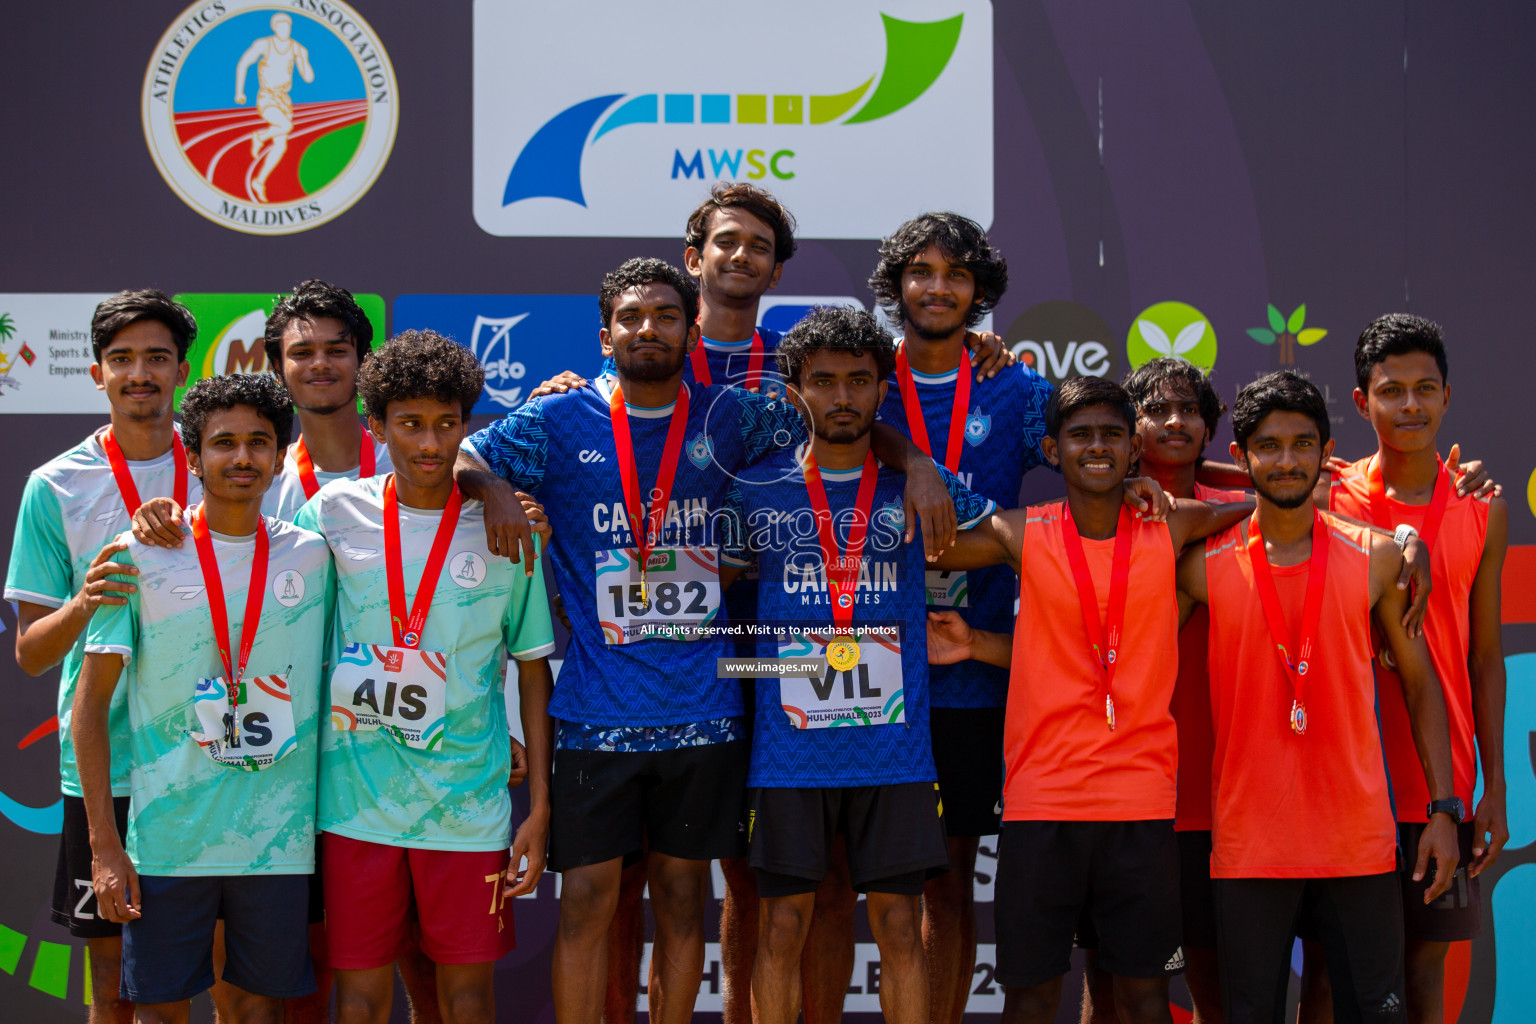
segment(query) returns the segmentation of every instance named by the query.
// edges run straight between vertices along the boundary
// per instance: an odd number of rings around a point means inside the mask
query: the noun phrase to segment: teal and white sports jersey
[[[29,602],[51,608],[63,607],[82,587],[90,564],[108,541],[131,527],[131,510],[126,510],[100,438],[108,428],[104,426],[71,449],[34,470],[26,483],[16,524],[4,593],[4,600]],[[86,635],[84,631],[61,664],[58,691],[61,791],[70,797],[81,795],[69,725],[71,708]],[[174,495],[174,449],[153,460],[127,463],[142,501]],[[121,691],[114,699],[109,720],[113,745],[113,795],[129,795],[127,750],[128,718]],[[201,502],[201,481],[188,473],[188,502]]]
[[[334,711],[321,741],[320,830],[368,842],[423,849],[480,851],[506,849],[511,838],[510,746],[503,692],[509,657],[531,661],[555,650],[543,572],[526,577],[522,566],[487,551],[482,503],[465,499],[421,637],[418,649],[446,656],[438,665],[444,711],[441,737],[417,750],[384,730],[351,731],[346,710]],[[337,661],[370,659],[378,648],[394,646],[384,552],[383,491],[387,475],[333,483],[325,487],[299,513],[297,524],[325,535],[334,556],[338,583],[336,627]],[[399,506],[404,588],[408,607],[414,601],[442,513]],[[383,712],[395,698],[382,684],[372,700]]]
[[[263,514],[290,522],[294,521],[298,512],[308,501],[298,470],[296,455],[297,438],[286,451],[282,470],[274,479],[262,503]],[[369,443],[373,445],[375,460],[375,474],[383,476],[393,471],[387,446],[373,441],[370,436]],[[320,487],[337,480],[356,480],[362,468],[339,473],[325,472],[315,468],[315,478]]]
[[[296,741],[292,752],[260,771],[244,771],[215,763],[193,737],[203,731],[193,704],[199,679],[224,677],[196,548],[190,537],[179,549],[146,547],[133,540],[126,554],[140,568],[139,589],[127,605],[101,609],[91,621],[86,653],[117,653],[130,659],[117,686],[127,697],[132,790],[127,850],[140,874],[190,876],[310,873],[314,868],[314,841],[322,678],[335,588],[330,552],[320,536],[268,518],[269,564],[259,626],[245,674],[248,686],[277,675],[286,678]],[[235,538],[211,533],[226,602],[230,641],[238,655],[255,544],[255,535]],[[242,713],[245,733],[255,740],[263,724]]]

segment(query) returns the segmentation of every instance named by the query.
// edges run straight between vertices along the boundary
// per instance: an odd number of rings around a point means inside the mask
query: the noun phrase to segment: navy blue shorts
[[[310,959],[307,915],[310,879],[309,875],[276,875],[181,877],[140,875],[142,917],[123,926],[122,997],[136,1003],[171,1003],[189,999],[213,986],[212,947],[216,920],[224,918],[226,961],[221,979],[255,995],[284,999],[305,996],[317,990]]]

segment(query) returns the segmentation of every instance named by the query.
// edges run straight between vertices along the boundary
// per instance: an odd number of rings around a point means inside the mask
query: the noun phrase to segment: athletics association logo
[[[302,573],[292,570],[287,570],[282,572],[273,580],[271,588],[274,597],[282,606],[291,608],[299,604],[303,599],[306,592],[305,578]]]
[[[398,105],[395,75],[384,48],[367,22],[341,0],[291,0],[283,5],[253,0],[215,0],[190,6],[165,32],[152,56],[144,79],[141,112],[150,153],[166,182],[192,209],[223,226],[253,234],[288,234],[314,227],[342,214],[368,190],[388,159],[397,129]]]

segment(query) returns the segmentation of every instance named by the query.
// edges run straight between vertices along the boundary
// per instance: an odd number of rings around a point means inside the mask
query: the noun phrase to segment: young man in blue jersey
[[[703,968],[703,903],[709,860],[743,853],[746,758],[739,684],[715,678],[715,660],[733,650],[728,639],[674,639],[666,628],[723,622],[714,522],[734,474],[772,450],[794,445],[804,435],[801,419],[787,403],[735,388],[683,383],[687,354],[698,344],[697,297],[691,278],[660,260],[631,260],[605,278],[600,294],[602,351],[616,360],[617,376],[563,394],[537,399],[465,442],[457,477],[468,495],[485,498],[491,547],[519,544],[526,525],[512,485],[531,493],[545,506],[554,534],[550,554],[573,634],[549,711],[558,721],[552,801],[550,867],[565,872],[553,967],[556,1011],[561,1024],[595,1024],[603,1011],[607,942],[624,859],[647,846],[659,976],[650,993],[653,1020],[682,1021],[690,1016]],[[883,455],[912,469],[906,521],[921,519],[925,545],[937,551],[953,541],[954,507],[932,464],[892,430],[880,437]]]
[[[1006,508],[1016,506],[1024,474],[1045,462],[1040,447],[1052,385],[1020,364],[975,383],[965,369],[965,337],[995,305],[1007,287],[1007,264],[978,223],[951,212],[928,213],[908,221],[882,242],[879,261],[869,282],[877,301],[903,327],[892,378],[880,408],[880,419],[904,431],[972,490]],[[932,1019],[937,1024],[958,1024],[965,1011],[976,948],[974,873],[980,837],[997,835],[1001,821],[1003,721],[1008,671],[974,660],[931,668],[931,726],[934,759],[945,804],[950,871],[927,882],[923,896],[923,925]],[[1007,631],[1019,579],[1006,565],[967,572],[928,572],[929,607],[953,609],[976,629]]]
[[[101,302],[91,320],[92,379],[109,401],[110,424],[95,430],[77,445],[34,470],[28,479],[17,518],[4,595],[17,608],[16,661],[25,673],[36,676],[63,662],[58,687],[58,712],[64,816],[52,906],[53,920],[84,940],[89,951],[92,1024],[130,1019],[134,1006],[119,997],[121,926],[103,917],[91,888],[91,855],[85,810],[70,732],[70,716],[87,628],[98,611],[126,604],[137,570],[116,560],[127,544],[117,538],[141,501],[174,492],[183,503],[201,496],[200,482],[190,479],[173,420],[173,396],[190,371],[184,356],[197,331],[193,315],[159,290],[124,291]],[[110,713],[117,755],[112,772],[113,803],[119,834],[125,836],[128,807],[127,707],[119,698]]]
[[[806,447],[776,453],[741,473],[728,501],[731,541],[722,551],[728,584],[755,554],[760,567],[759,620],[776,632],[757,638],[758,662],[810,658],[819,664],[811,678],[758,678],[751,765],[751,861],[762,901],[752,1000],[759,1024],[792,1024],[801,1010],[801,951],[838,835],[844,838],[852,885],[867,895],[870,925],[881,954],[880,1004],[887,1020],[914,1023],[928,1019],[927,978],[922,947],[920,902],[926,878],[948,868],[928,727],[924,560],[917,546],[904,542],[899,497],[905,481],[900,473],[880,464],[871,446],[871,431],[895,361],[892,340],[869,313],[839,308],[814,310],[787,335],[779,351],[781,368],[812,436]],[[945,474],[962,528],[996,508]]]

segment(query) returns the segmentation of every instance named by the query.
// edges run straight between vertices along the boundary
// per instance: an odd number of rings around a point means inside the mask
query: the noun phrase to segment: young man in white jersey
[[[376,352],[358,376],[374,437],[390,446],[393,474],[327,484],[296,520],[324,535],[335,556],[338,576],[336,665],[329,682],[331,725],[322,742],[319,814],[330,960],[337,973],[337,1019],[345,1024],[382,1024],[390,1018],[395,962],[408,945],[414,908],[422,952],[435,963],[439,1012],[448,1024],[486,1023],[494,1018],[494,965],[514,944],[509,899],[533,890],[543,869],[548,825],[552,725],[546,711],[553,682],[547,660],[553,641],[542,575],[531,576],[487,548],[483,504],[465,498],[453,481],[454,462],[485,375],[473,353],[432,332],[407,331]],[[503,695],[509,655],[517,661],[523,725],[530,752],[531,813],[513,836],[507,786],[511,754]]]
[[[214,984],[213,933],[222,918],[227,959],[220,974],[230,988],[230,1024],[280,1020],[283,1001],[315,990],[307,939],[308,877],[313,869],[319,704],[334,585],[329,552],[320,536],[260,515],[261,501],[291,435],[290,398],[279,382],[267,375],[236,375],[199,381],[183,398],[183,431],[190,470],[203,481],[204,498],[188,515],[194,543],[170,550],[131,541],[120,558],[138,567],[141,587],[91,622],[71,721],[91,839],[94,889],[104,918],[123,924],[122,992],[135,1002],[139,1024],[187,1021],[191,999]],[[113,821],[109,709],[120,688],[128,704],[131,801],[126,850]]]
[[[121,925],[101,918],[92,890],[89,837],[69,729],[71,708],[87,628],[97,610],[125,603],[136,571],[115,560],[125,545],[116,538],[143,499],[174,495],[183,505],[201,496],[200,482],[189,477],[172,417],[174,389],[187,378],[186,352],[197,331],[192,314],[157,290],[123,292],[100,303],[92,317],[93,380],[111,404],[110,424],[35,470],[28,479],[17,519],[4,596],[17,607],[16,660],[29,675],[39,675],[62,662],[58,702],[64,820],[52,910],[53,919],[87,942],[91,964],[92,1024],[129,1019],[133,1007],[118,997]],[[127,711],[121,700],[111,710],[118,757],[112,784],[120,830],[125,829],[128,810]]]

